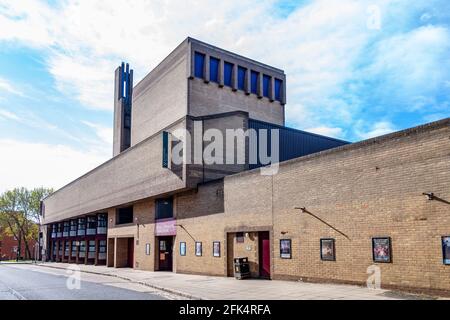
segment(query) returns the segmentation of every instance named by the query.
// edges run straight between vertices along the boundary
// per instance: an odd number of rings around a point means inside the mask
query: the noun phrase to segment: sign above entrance
[[[158,236],[175,236],[176,234],[176,220],[171,218],[172,219],[167,219],[157,220],[155,226],[155,235]]]

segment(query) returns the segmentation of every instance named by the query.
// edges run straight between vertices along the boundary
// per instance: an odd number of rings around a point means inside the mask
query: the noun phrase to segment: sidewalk
[[[203,300],[235,300],[239,299],[252,300],[349,300],[369,300],[419,299],[424,297],[398,293],[388,290],[375,290],[362,287],[347,285],[324,284],[271,280],[237,280],[233,278],[180,274],[168,272],[156,272],[136,270],[127,268],[116,269],[103,266],[77,265],[84,272],[106,275],[116,277],[182,296],[188,299]],[[37,266],[65,269],[70,265],[63,263],[41,263]]]

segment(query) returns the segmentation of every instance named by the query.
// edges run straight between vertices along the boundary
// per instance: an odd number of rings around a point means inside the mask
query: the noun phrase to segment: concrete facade
[[[100,213],[107,213],[107,251],[104,264],[117,268],[129,266],[143,270],[170,270],[180,273],[226,276],[234,276],[233,257],[248,257],[251,276],[278,279],[365,284],[370,270],[380,268],[382,286],[427,292],[450,293],[450,267],[444,264],[441,237],[450,235],[450,118],[376,138],[315,153],[280,163],[279,172],[274,175],[263,175],[260,169],[248,170],[248,157],[244,164],[195,164],[183,162],[178,168],[170,163],[166,169],[162,164],[163,146],[162,132],[169,132],[176,140],[176,129],[186,129],[192,136],[209,128],[223,132],[227,129],[247,129],[249,120],[254,119],[278,125],[284,125],[285,89],[286,78],[283,71],[188,38],[133,89],[131,146],[104,164],[59,190],[44,200],[43,230],[50,230],[64,221]],[[223,84],[224,62],[240,66],[283,81],[282,95],[275,100],[272,83],[268,97],[263,97],[260,78],[256,95],[249,92],[248,82],[243,91],[237,88],[235,71],[230,87]],[[212,57],[219,59],[218,83],[209,81],[209,71],[205,67],[200,78],[195,71],[195,51],[203,54],[206,62]],[[372,240],[378,237],[390,238],[391,262],[385,263],[374,262]],[[335,259],[329,262],[321,259],[321,239],[334,239]],[[47,231],[44,257],[61,261],[58,246],[56,256],[51,249],[59,237],[54,237]],[[290,257],[281,256],[280,240],[291,240]],[[247,158],[250,146],[247,139],[244,144],[233,149],[243,148]],[[434,200],[428,200],[424,193],[435,194]],[[121,222],[123,212],[128,212],[126,223]],[[201,151],[208,147],[208,142],[202,141]],[[96,248],[104,238],[96,238]],[[201,242],[201,253],[195,251]],[[168,217],[164,208],[170,208]],[[71,247],[75,240],[68,239]]]

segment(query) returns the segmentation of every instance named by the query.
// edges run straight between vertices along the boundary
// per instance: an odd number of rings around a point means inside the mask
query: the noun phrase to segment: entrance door
[[[160,237],[158,238],[159,246],[159,270],[162,271],[172,271],[172,256],[173,238],[171,237]]]
[[[134,238],[128,238],[128,256],[127,267],[134,268]]]
[[[270,241],[269,232],[259,232],[259,269],[260,277],[263,278],[270,278]]]

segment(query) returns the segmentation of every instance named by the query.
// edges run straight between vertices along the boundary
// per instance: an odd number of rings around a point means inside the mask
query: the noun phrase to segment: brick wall
[[[441,237],[450,233],[450,119],[288,161],[281,164],[278,174],[271,176],[262,176],[259,170],[248,171],[201,185],[197,189],[177,194],[174,205],[178,228],[174,244],[174,268],[175,272],[227,276],[228,262],[235,256],[245,255],[251,258],[253,275],[257,275],[258,266],[257,231],[269,231],[271,242],[271,278],[276,279],[301,279],[311,281],[340,282],[364,284],[368,277],[367,268],[373,265],[380,267],[383,286],[431,292],[450,292],[450,266],[443,265],[442,258]],[[153,270],[155,265],[154,208],[152,199],[135,205],[135,217],[138,216],[141,224],[109,228],[108,237],[132,235],[139,238],[139,245],[135,245],[135,258],[141,269]],[[372,237],[391,237],[393,263],[374,263],[372,259]],[[320,255],[320,238],[335,238],[336,261],[322,261]],[[280,259],[280,239],[292,239],[292,259]],[[236,246],[234,239],[235,232],[248,232],[254,236],[245,239],[253,248],[248,252],[246,244]],[[221,257],[213,257],[213,241],[221,241]],[[203,243],[202,257],[195,256],[195,240]],[[179,256],[179,242],[187,242],[187,256]],[[428,201],[422,192],[432,192],[442,200]],[[151,243],[152,256],[145,256],[145,244]],[[304,207],[310,214],[301,212],[293,207]]]
[[[221,202],[214,194],[221,186],[210,184],[201,186],[196,193],[179,197],[179,220],[195,239],[203,242],[203,251],[207,253],[200,258],[194,256],[194,245],[184,231],[178,233],[176,242],[186,241],[188,245],[188,256],[178,259],[178,271],[211,274],[227,275],[227,264],[225,256],[221,259],[212,258],[212,241],[220,239],[226,247],[227,231],[264,230],[273,225],[272,240],[272,279],[303,279],[313,281],[330,281],[356,283],[364,283],[368,277],[367,268],[374,264],[381,268],[382,285],[386,287],[398,287],[425,290],[429,289],[450,290],[450,267],[442,264],[441,236],[450,234],[450,133],[448,123],[443,122],[351,145],[290,161],[281,165],[279,173],[273,177],[260,175],[259,170],[241,173],[224,179],[224,213],[220,214],[207,207]],[[385,237],[392,238],[392,263],[374,263],[372,259],[372,237]],[[320,254],[320,238],[335,238],[336,261],[321,261]],[[281,259],[279,252],[279,239],[292,239],[292,259]],[[343,233],[336,231],[307,213],[302,213],[293,207],[305,207],[308,211]],[[422,192],[433,192],[444,201],[428,201]]]

